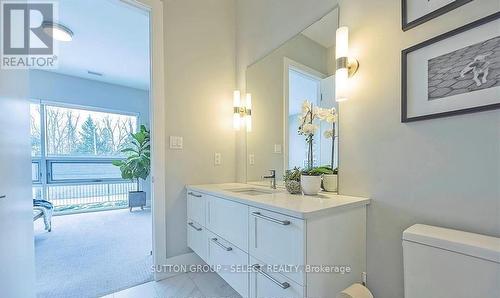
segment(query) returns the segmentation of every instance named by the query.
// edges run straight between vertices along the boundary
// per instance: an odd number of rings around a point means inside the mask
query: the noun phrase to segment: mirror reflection
[[[338,167],[338,106],[335,100],[335,32],[338,26],[338,9],[335,9],[269,54],[246,69],[247,91],[252,94],[252,131],[247,133],[247,182],[263,182],[263,178],[271,170],[276,170],[276,178],[281,184],[286,170],[297,168],[304,170],[319,167],[321,171],[327,169],[329,174]],[[331,191],[337,191],[337,175],[335,181]]]

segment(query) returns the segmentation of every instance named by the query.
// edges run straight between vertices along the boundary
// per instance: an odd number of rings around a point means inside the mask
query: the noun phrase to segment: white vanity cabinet
[[[208,247],[208,251],[207,258],[204,260],[210,265],[220,267],[219,275],[225,280],[239,293],[244,297],[248,297],[248,273],[236,272],[235,268],[243,268],[247,266],[248,262],[248,254],[223,238],[209,231],[207,235]]]
[[[249,213],[249,237],[250,241],[249,251],[250,255],[268,264],[281,264],[301,266],[305,265],[305,241],[306,237],[304,220],[259,208],[250,208]],[[286,274],[290,278],[299,284],[304,286],[304,282],[303,272],[291,272]]]
[[[203,226],[196,222],[188,219],[187,226],[187,243],[190,248],[204,260],[207,256],[207,246],[206,242],[207,232]]]
[[[229,241],[241,249],[248,251],[248,236],[247,232],[248,228],[248,206],[246,205],[229,200],[225,200],[215,196],[207,195],[206,198],[207,209],[206,222],[206,227],[210,230],[228,241]]]
[[[206,197],[201,193],[193,191],[187,191],[187,204],[188,218],[204,226],[205,226],[206,210]]]
[[[299,297],[335,297],[340,291],[356,282],[360,282],[366,265],[365,255],[366,235],[366,209],[369,199],[327,194],[316,197],[297,196],[281,192],[265,193],[257,195],[249,195],[241,192],[241,188],[257,187],[244,184],[197,185],[187,187],[188,221],[188,246],[208,264],[220,269],[218,274],[239,293],[244,297],[259,298],[282,297],[292,298]],[[244,272],[233,272],[244,268]]]
[[[261,262],[254,258],[250,257],[253,270],[249,275],[250,282],[249,297],[254,298],[267,298],[276,297],[299,298],[306,297],[306,291],[304,287],[292,281],[282,274],[268,271],[265,263]]]

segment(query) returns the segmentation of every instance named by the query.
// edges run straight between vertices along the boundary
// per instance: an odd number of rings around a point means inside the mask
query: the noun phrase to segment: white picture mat
[[[457,50],[498,36],[498,28],[500,28],[500,19],[485,24],[417,50],[407,54],[407,117],[413,117],[451,111],[497,103],[500,103],[500,87],[494,87],[432,100],[428,101],[428,60]]]
[[[429,0],[431,1],[423,0],[406,0],[407,8],[407,23],[411,22],[421,17],[434,11],[455,1],[456,0]]]

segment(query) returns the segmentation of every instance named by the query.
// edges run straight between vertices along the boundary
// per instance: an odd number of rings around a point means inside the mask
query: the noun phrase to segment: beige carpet
[[[152,258],[150,254],[152,242],[151,217],[151,210],[129,212],[127,208],[119,210],[60,216],[53,217],[52,232],[48,233],[44,231],[42,221],[38,220],[35,224],[35,256],[37,280],[37,298],[98,297],[140,284],[151,281],[153,277],[151,272]]]

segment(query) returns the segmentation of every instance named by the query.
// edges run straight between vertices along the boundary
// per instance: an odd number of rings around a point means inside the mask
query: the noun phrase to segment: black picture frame
[[[473,1],[474,0],[456,0],[446,5],[419,18],[408,23],[407,12],[407,0],[401,0],[402,2],[401,7],[402,5],[402,31],[406,31],[417,26],[437,17],[442,15],[463,5]],[[425,0],[420,0],[423,1]]]
[[[491,110],[500,109],[500,103],[496,103],[487,105],[456,110],[412,117],[408,117],[407,112],[407,55],[412,52],[453,36],[498,19],[500,18],[500,12],[497,12],[488,16],[468,24],[430,39],[408,48],[402,50],[401,55],[401,122],[404,123],[416,121],[432,119],[464,114],[472,113]]]

